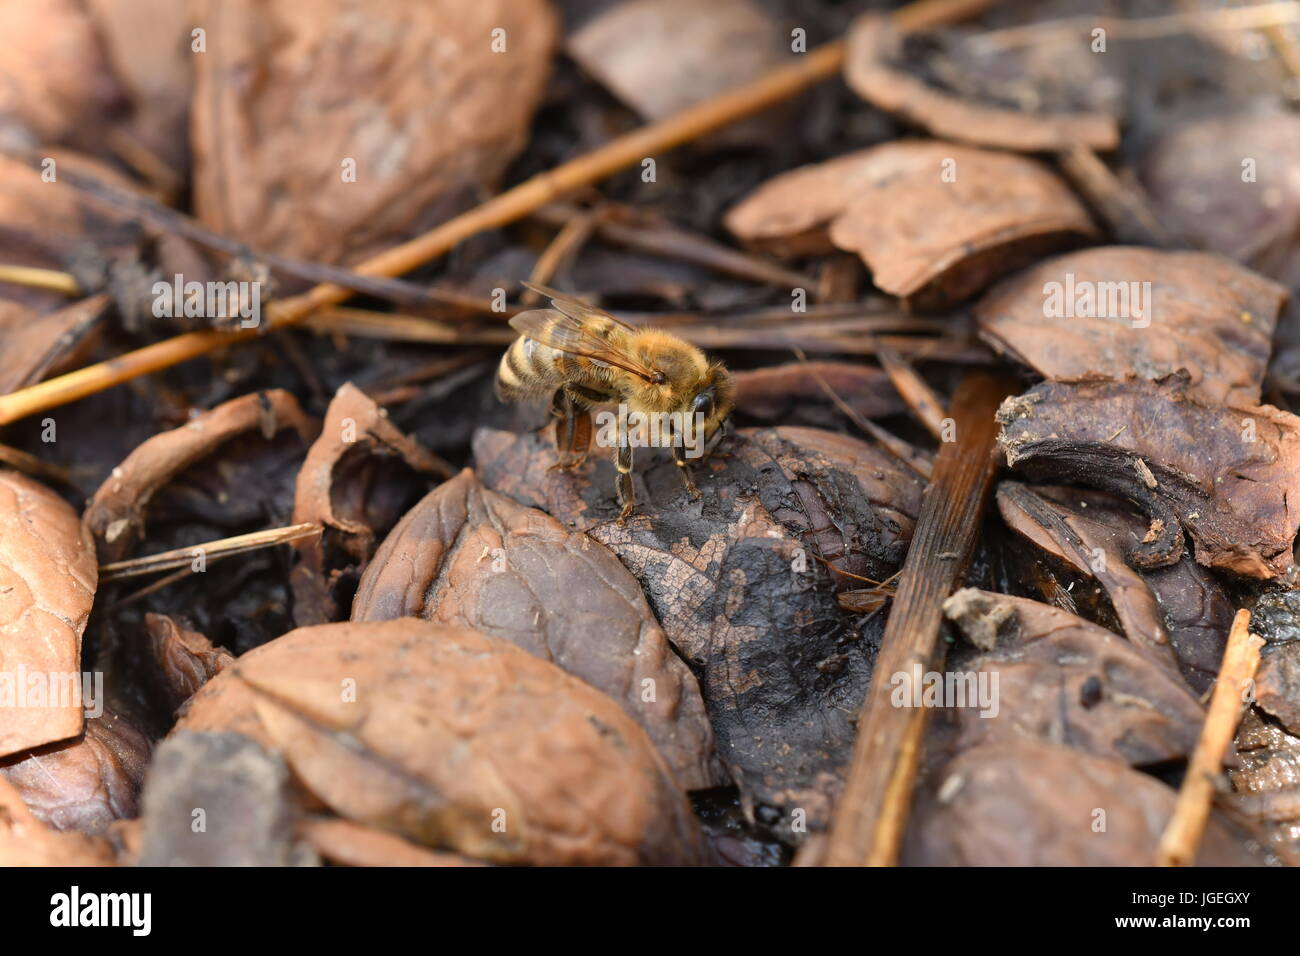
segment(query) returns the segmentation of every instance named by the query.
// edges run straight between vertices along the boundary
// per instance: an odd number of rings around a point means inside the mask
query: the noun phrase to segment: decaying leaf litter
[[[486,864],[1149,864],[1155,860],[1202,730],[1236,610],[1249,608],[1263,648],[1211,813],[1190,848],[1204,864],[1292,863],[1300,840],[1300,611],[1295,566],[1299,519],[1300,191],[1295,25],[1246,28],[1226,15],[1151,2],[1119,21],[1100,5],[919,2],[898,12],[778,0],[434,3],[397,0],[354,17],[349,3],[199,3],[182,17],[173,3],[2,3],[0,244],[0,674],[92,676],[93,708],[53,693],[0,703],[0,863],[15,864],[481,865]],[[638,454],[635,515],[619,524],[611,461],[599,447],[576,473],[559,472],[547,411],[497,403],[491,381],[529,279],[681,336],[726,360],[736,379],[735,429],[695,470],[701,498],[690,498],[667,451]],[[858,737],[889,646],[937,618],[942,670],[998,687],[988,706],[921,708],[907,760]],[[257,282],[263,321],[241,329],[248,298],[157,316],[155,282]],[[1006,397],[980,448],[951,433],[958,383],[984,368],[982,403]],[[958,482],[946,445],[997,456],[991,480]],[[876,807],[870,766],[901,774],[907,799]],[[984,517],[936,536],[945,495],[952,510]],[[188,826],[196,799],[211,809],[205,838]],[[1096,50],[1088,17],[1105,15],[1106,49]],[[927,573],[954,584],[939,596],[917,586]]]

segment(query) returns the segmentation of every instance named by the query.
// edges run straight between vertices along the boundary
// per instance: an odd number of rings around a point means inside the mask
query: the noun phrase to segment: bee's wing
[[[587,358],[622,369],[652,382],[661,381],[662,374],[644,364],[614,342],[610,341],[594,330],[589,322],[554,309],[524,311],[510,319],[509,325],[518,332],[558,351]]]
[[[579,321],[589,318],[599,318],[607,320],[627,331],[634,331],[633,327],[606,312],[574,298],[565,295],[549,287],[525,281],[521,283],[527,288],[549,298],[554,307],[572,319]]]

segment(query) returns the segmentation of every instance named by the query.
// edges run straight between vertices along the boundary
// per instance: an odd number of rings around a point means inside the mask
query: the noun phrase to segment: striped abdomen
[[[507,350],[500,363],[496,380],[496,394],[502,401],[513,402],[547,397],[566,382],[597,387],[603,384],[602,374],[603,364],[590,359],[559,351],[526,336],[519,336]]]

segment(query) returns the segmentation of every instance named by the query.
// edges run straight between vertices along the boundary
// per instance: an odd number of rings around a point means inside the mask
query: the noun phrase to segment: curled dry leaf
[[[207,0],[195,22],[205,23],[207,52],[195,58],[193,136],[196,207],[205,225],[258,247],[313,261],[354,262],[447,218],[498,178],[525,141],[531,116],[542,95],[556,32],[555,19],[546,0],[486,0],[469,5],[453,0],[391,0],[369,4],[361,16],[347,0],[331,0],[305,5],[288,0]],[[303,127],[311,127],[312,148],[303,149]]]
[[[314,855],[297,844],[295,832],[298,810],[292,791],[290,777],[283,760],[240,734],[175,731],[158,746],[150,767],[142,800],[143,810],[138,838],[138,864],[146,866],[266,866],[311,865]]]
[[[1006,279],[984,296],[975,310],[981,334],[990,344],[1051,380],[1120,379],[1131,377],[1156,380],[1181,371],[1188,375],[1187,395],[1202,402],[1242,407],[1257,406],[1278,313],[1288,293],[1284,287],[1214,253],[1170,252],[1134,247],[1108,247],[1077,252],[1051,259]]]
[[[953,709],[961,733],[955,747],[960,751],[981,744],[1031,738],[1054,742],[1091,754],[1137,765],[1156,764],[1188,755],[1195,745],[1205,712],[1181,680],[1151,655],[1110,632],[1062,610],[1028,600],[966,588],[945,601],[944,613],[970,635],[993,618],[1002,622],[996,645],[960,666],[992,689],[992,707],[967,706]]]
[[[93,542],[73,511],[62,499],[35,481],[10,470],[0,469],[0,757],[76,736],[83,728],[82,674],[80,664],[81,640],[97,590],[98,572]]]
[[[427,846],[450,849],[489,861],[543,864],[686,864],[699,860],[699,835],[688,804],[646,734],[609,697],[507,642],[471,631],[408,618],[378,623],[347,623],[300,629],[244,655],[232,669],[216,677],[197,695],[180,727],[212,720],[223,707],[234,729],[251,715],[231,712],[234,700],[250,701],[255,734],[268,738],[283,752],[297,777],[334,811],[357,822],[394,832]],[[223,704],[218,692],[233,685],[242,689]]]
[[[1011,528],[1045,554],[1065,563],[1076,573],[1094,578],[1103,586],[1124,631],[1133,642],[1163,657],[1171,645],[1183,676],[1197,693],[1205,692],[1217,675],[1235,608],[1215,576],[1186,555],[1170,567],[1132,569],[1124,557],[1151,532],[1146,523],[1114,496],[1075,488],[1043,486],[1032,488],[1006,481],[999,486],[997,500],[1003,518]]]
[[[319,523],[325,532],[295,543],[301,559],[291,573],[294,596],[294,620],[300,627],[329,622],[341,617],[336,589],[342,581],[355,582],[370,561],[378,539],[388,532],[402,512],[423,492],[431,478],[451,476],[450,467],[390,423],[384,410],[350,382],[341,387],[330,404],[319,437],[309,450],[297,478],[292,524]]]
[[[154,495],[178,475],[217,451],[221,446],[243,435],[259,433],[268,440],[286,428],[292,429],[305,446],[316,436],[317,424],[304,414],[293,394],[279,389],[239,397],[197,416],[183,426],[151,437],[135,449],[97,490],[84,515],[85,526],[96,537],[103,561],[122,560],[144,535],[149,504]]]
[[[999,440],[1010,464],[1037,480],[1078,484],[1120,495],[1134,504],[1149,521],[1149,534],[1129,552],[1128,558],[1138,569],[1172,565],[1183,552],[1183,527],[1191,534],[1198,563],[1260,580],[1286,573],[1292,562],[1292,547],[1300,522],[1300,419],[1268,405],[1244,410],[1207,406],[1188,397],[1185,379],[1175,376],[1160,382],[1135,381],[1073,384],[1045,383],[1004,403],[997,416],[1003,427]]]
[[[1083,575],[1095,577],[1106,590],[1125,633],[1134,644],[1145,649],[1165,667],[1176,661],[1168,634],[1160,619],[1157,600],[1140,575],[1125,563],[1124,556],[1140,541],[1140,537],[1129,539],[1121,532],[1082,515],[1026,486],[1013,482],[1003,482],[997,489],[996,498],[1002,517],[1013,530]]]
[[[726,781],[714,768],[713,737],[695,677],[674,652],[650,610],[636,580],[608,549],[581,532],[570,532],[547,515],[484,488],[468,468],[457,477],[439,486],[406,514],[383,543],[360,583],[352,609],[353,621],[381,621],[414,616],[437,623],[472,628],[511,643],[585,681],[617,702],[647,732],[683,790],[703,789]]]
[[[859,254],[870,269],[877,287],[928,308],[939,307],[971,295],[1002,274],[1096,233],[1087,213],[1060,178],[1037,160],[942,142],[895,141],[775,177],[729,212],[724,223],[738,238],[774,252],[792,254],[826,251],[827,244]]]
[[[103,314],[109,303],[108,296],[100,294],[80,301],[59,310],[43,315],[17,302],[0,299],[0,395],[34,384],[55,369]]]
[[[564,525],[586,532],[611,549],[636,577],[670,640],[703,672],[703,690],[723,759],[740,785],[746,804],[805,809],[809,827],[823,826],[850,755],[854,733],[853,718],[866,691],[880,620],[866,621],[838,610],[834,592],[855,582],[847,574],[826,572],[819,557],[839,571],[883,581],[901,564],[920,503],[922,480],[890,455],[848,436],[808,428],[743,429],[730,445],[695,469],[701,500],[692,502],[670,457],[644,462],[636,474],[638,511],[622,528],[616,522],[612,464],[601,457],[574,474],[547,472],[556,455],[549,437],[480,430],[474,445],[481,479],[490,487],[548,512]]]
[[[114,852],[108,840],[98,837],[88,837],[79,833],[61,833],[48,827],[33,814],[13,785],[0,778],[0,867],[56,866],[65,867],[108,866],[114,864]]]
[[[101,127],[105,116],[124,104],[124,93],[107,65],[93,23],[77,0],[31,0],[0,4],[0,115],[20,124],[20,130],[36,143],[67,143],[79,137],[89,142],[89,131]]]
[[[112,821],[136,816],[138,796],[149,757],[150,741],[123,717],[105,708],[101,716],[87,718],[84,732],[75,739],[41,747],[0,761],[0,776],[15,788],[36,818],[57,830],[76,830],[93,836],[104,832]]]
[[[860,363],[836,361],[809,361],[788,363],[734,373],[736,412],[745,417],[768,424],[803,425],[827,427],[843,419],[838,411],[826,408],[824,382],[847,405],[863,418],[876,418],[904,412],[907,407],[881,368]]]
[[[923,787],[910,818],[902,856],[903,865],[939,866],[1151,866],[1162,832],[1173,811],[1177,793],[1158,780],[1119,762],[1041,741],[1023,740],[973,747],[952,760],[936,775],[933,787]],[[1211,815],[1196,861],[1202,866],[1257,865],[1264,860],[1251,852],[1248,840],[1217,813]]]
[[[479,866],[480,862],[452,853],[432,851],[411,842],[395,834],[340,818],[311,816],[299,821],[298,835],[309,844],[323,860],[335,865],[373,867],[446,867]]]
[[[754,80],[782,63],[790,53],[774,21],[753,0],[714,0],[703,4],[693,0],[631,0],[612,6],[582,26],[566,43],[567,52],[589,73],[648,120],[660,120],[697,103]],[[728,143],[755,138],[759,131],[754,123],[748,123],[749,135],[737,137],[734,130],[723,133]]]
[[[184,627],[170,616],[150,613],[144,617],[152,660],[164,700],[171,710],[178,708],[214,676],[232,664],[235,656],[223,648],[215,647],[206,636]]]
[[[867,101],[900,119],[923,127],[935,135],[985,146],[1029,152],[1059,150],[1078,142],[1100,151],[1114,150],[1119,144],[1119,129],[1114,117],[1096,112],[1037,114],[971,102],[933,88],[890,64],[901,54],[903,35],[892,24],[889,15],[865,14],[854,23],[847,40],[845,79],[849,86]]]

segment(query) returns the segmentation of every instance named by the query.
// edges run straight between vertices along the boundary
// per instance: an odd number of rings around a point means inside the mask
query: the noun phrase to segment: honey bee
[[[692,497],[701,497],[689,470],[687,432],[700,432],[692,450],[701,456],[710,453],[724,435],[726,422],[734,404],[734,385],[722,362],[709,360],[701,350],[660,329],[633,327],[605,312],[550,289],[525,283],[529,288],[551,299],[552,308],[527,311],[513,317],[509,323],[520,335],[503,356],[496,379],[496,395],[506,403],[550,398],[559,460],[551,469],[571,470],[586,462],[592,435],[591,410],[617,404],[616,494],[623,509],[618,520],[621,525],[633,511],[633,438],[628,431],[634,422],[668,422],[664,444],[671,444],[674,460]]]

